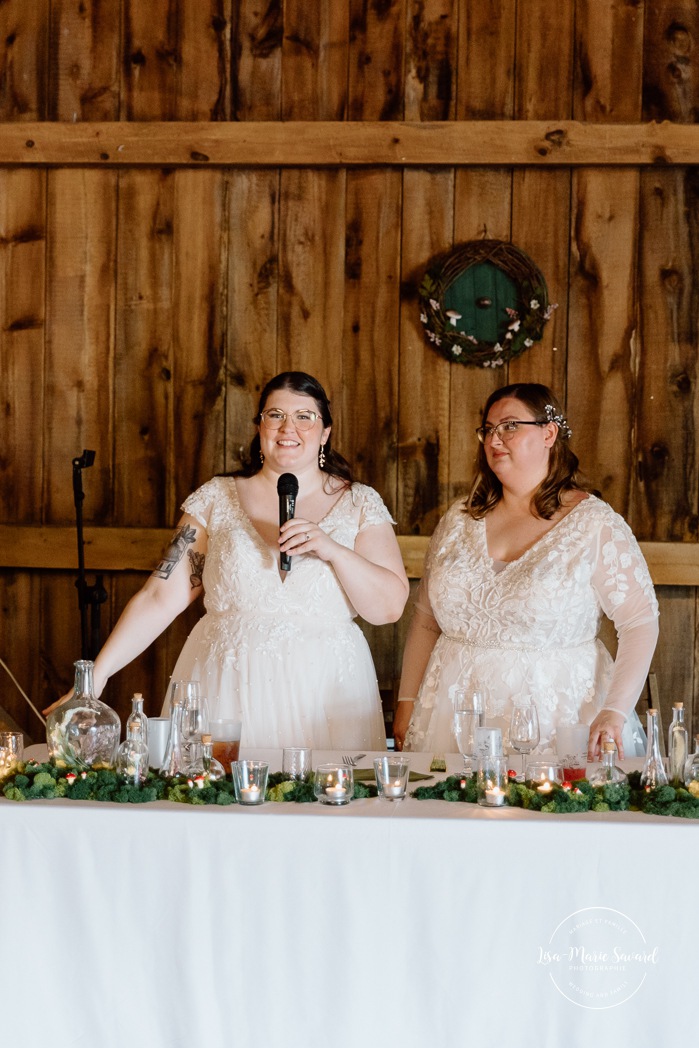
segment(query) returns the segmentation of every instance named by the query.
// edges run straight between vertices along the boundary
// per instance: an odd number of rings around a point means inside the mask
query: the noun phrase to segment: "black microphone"
[[[277,490],[279,498],[279,519],[280,527],[295,516],[295,503],[299,485],[297,477],[293,474],[285,473],[280,476],[277,483]],[[288,553],[280,552],[280,567],[282,571],[289,571],[291,567],[291,558]]]

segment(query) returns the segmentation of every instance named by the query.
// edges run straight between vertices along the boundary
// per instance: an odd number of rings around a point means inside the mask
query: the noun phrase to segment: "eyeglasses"
[[[544,422],[524,420],[509,420],[494,426],[482,426],[476,429],[476,433],[480,442],[484,444],[490,439],[497,435],[499,439],[506,443],[512,440],[518,432],[520,426],[527,425],[541,426],[548,424]]]
[[[279,430],[289,418],[296,429],[301,432],[308,431],[312,429],[321,416],[317,412],[301,410],[288,414],[276,409],[270,409],[261,412],[259,417],[268,429],[275,430]]]

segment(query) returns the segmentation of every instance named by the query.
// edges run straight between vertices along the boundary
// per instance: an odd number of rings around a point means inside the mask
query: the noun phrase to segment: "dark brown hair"
[[[261,415],[271,394],[279,390],[286,390],[311,397],[314,401],[321,417],[324,428],[331,427],[333,422],[328,398],[321,384],[306,372],[290,371],[281,373],[270,380],[265,386],[260,395],[257,413],[253,421],[258,426],[260,422]],[[354,481],[350,465],[341,454],[332,448],[332,432],[324,446],[325,461],[321,471],[341,480],[348,486]],[[232,475],[236,476],[250,477],[257,474],[262,468],[259,433],[256,433],[250,445],[246,462],[240,470]]]
[[[534,415],[534,420],[543,424],[555,420],[556,415],[561,419],[555,441],[550,450],[548,474],[532,496],[532,508],[536,515],[544,519],[550,519],[561,505],[563,495],[570,490],[592,491],[591,487],[580,471],[578,458],[569,447],[568,441],[570,433],[564,418],[564,411],[557,397],[546,385],[535,383],[516,383],[501,388],[493,392],[487,401],[482,414],[481,424],[485,425],[491,407],[500,400],[509,397],[517,398]],[[465,511],[477,520],[483,518],[502,499],[502,485],[488,464],[484,445],[479,443],[476,461],[476,476],[465,504]]]

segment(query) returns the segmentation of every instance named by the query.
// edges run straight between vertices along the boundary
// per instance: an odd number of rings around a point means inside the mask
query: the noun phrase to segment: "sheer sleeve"
[[[634,707],[644,686],[658,638],[658,605],[649,571],[637,541],[623,518],[610,511],[610,519],[601,526],[597,535],[596,562],[593,577],[593,584],[604,612],[614,623],[618,639],[618,649],[609,690],[603,707],[628,715]]]

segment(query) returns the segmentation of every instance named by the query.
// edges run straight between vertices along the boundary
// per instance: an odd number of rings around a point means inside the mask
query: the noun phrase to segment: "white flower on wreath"
[[[518,318],[508,325],[508,330],[516,332],[518,331],[521,325],[521,322]]]
[[[451,351],[453,356],[460,356],[461,354],[461,348],[457,346],[453,346]]]
[[[432,309],[437,310],[439,309],[439,302],[432,298],[428,301]]]
[[[420,317],[420,321],[424,324],[428,323],[428,318],[426,314],[421,312]]]
[[[530,308],[533,309],[539,309],[540,307],[540,302],[536,299],[532,299],[530,302]]]
[[[496,343],[493,348],[494,353],[499,354],[503,352],[503,347],[498,343]]]
[[[524,345],[527,347],[531,347],[533,344],[533,340],[527,337],[524,341]]]

